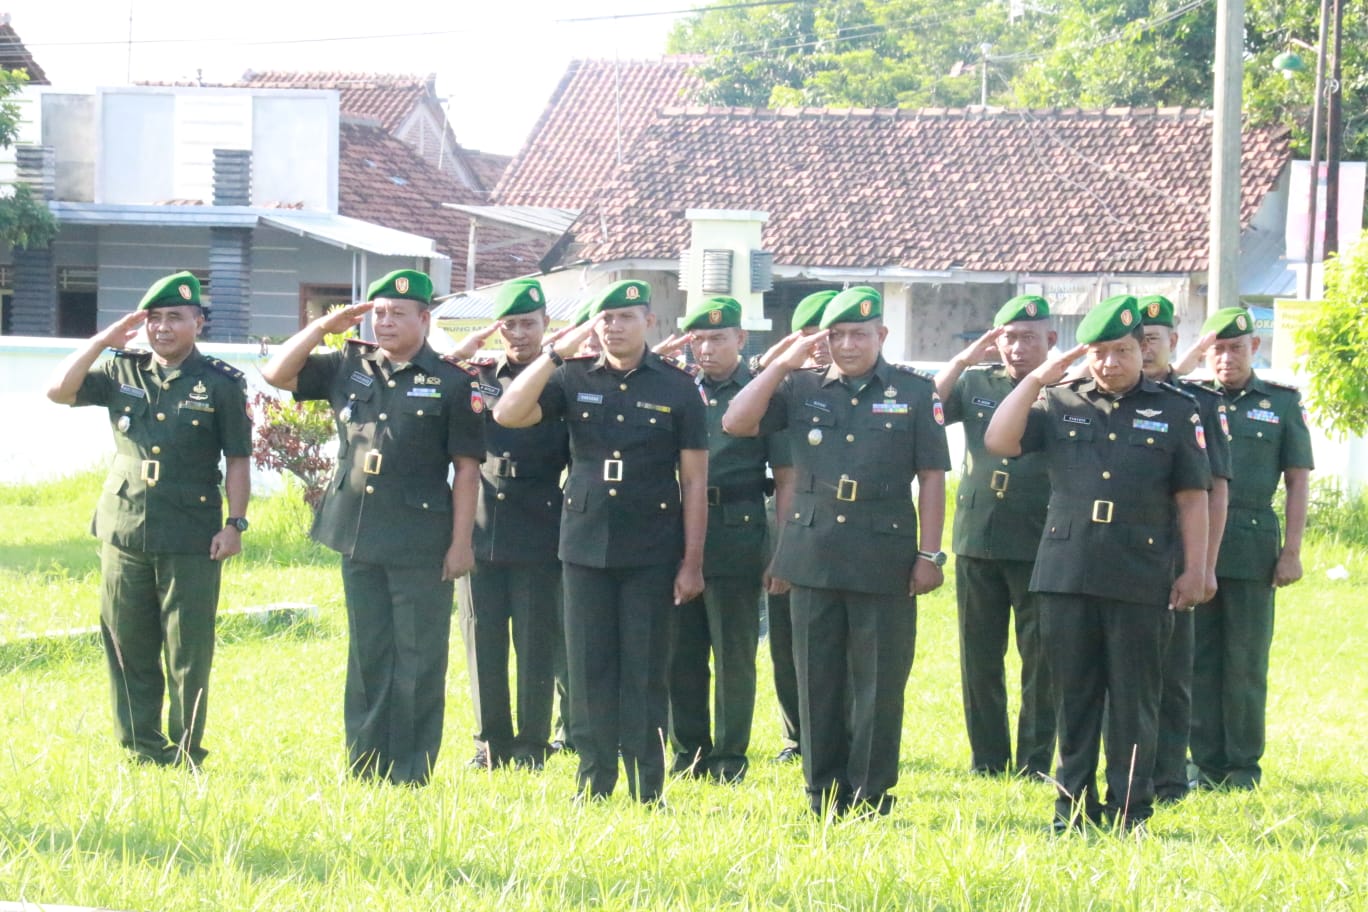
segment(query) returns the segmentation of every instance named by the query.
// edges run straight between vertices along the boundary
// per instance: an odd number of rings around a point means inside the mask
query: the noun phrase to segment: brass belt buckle
[[[990,482],[990,489],[999,492],[1004,492],[1008,489],[1010,474],[1007,472],[999,470],[992,471]]]
[[[383,458],[381,451],[373,449],[365,454],[363,465],[363,470],[365,474],[374,475],[380,475]]]
[[[516,462],[507,457],[499,457],[495,459],[494,474],[499,477],[516,477]]]
[[[623,463],[621,459],[606,459],[603,465],[603,480],[610,482],[622,482]]]
[[[857,499],[858,491],[858,481],[844,476],[837,483],[836,496],[838,501],[852,502]]]
[[[1108,500],[1095,500],[1093,504],[1092,517],[1093,522],[1108,524],[1113,521],[1114,503]]]
[[[140,478],[150,486],[154,486],[159,482],[160,466],[160,461],[155,459],[144,459],[141,464]]]
[[[720,487],[709,487],[706,489],[707,495],[707,502],[709,506],[713,506],[720,505]]]

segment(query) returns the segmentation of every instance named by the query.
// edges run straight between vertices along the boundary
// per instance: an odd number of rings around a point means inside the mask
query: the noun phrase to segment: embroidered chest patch
[[[1262,409],[1252,409],[1246,413],[1246,417],[1251,420],[1272,424],[1280,424],[1280,418],[1276,413],[1269,409]]]
[[[1167,433],[1169,427],[1167,422],[1156,421],[1148,419],[1137,418],[1133,420],[1132,425],[1135,428],[1154,432]]]

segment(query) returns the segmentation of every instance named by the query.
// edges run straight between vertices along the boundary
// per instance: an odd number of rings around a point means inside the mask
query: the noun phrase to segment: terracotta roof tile
[[[20,37],[10,23],[8,14],[0,14],[0,68],[7,70],[26,70],[29,85],[50,85],[45,73],[23,43]]]
[[[261,88],[296,89],[327,89],[339,91],[339,111],[345,116],[374,119],[388,131],[393,131],[423,101],[432,96],[431,77],[408,75],[342,72],[310,72],[266,71],[246,73],[240,85]]]
[[[441,204],[449,202],[476,205],[484,202],[482,195],[429,164],[416,151],[381,128],[370,125],[344,122],[340,128],[339,169],[339,210],[341,214],[434,239],[438,250],[452,259],[453,285],[461,288],[466,266],[470,218]],[[476,285],[483,285],[533,272],[545,246],[519,243],[517,235],[498,226],[482,224],[478,237]]]
[[[702,83],[691,71],[701,58],[677,56],[651,61],[573,61],[522,149],[507,168],[494,193],[498,204],[581,208],[617,169],[620,150],[622,161],[631,162],[638,156],[637,137],[662,108],[687,102]]]
[[[1180,110],[1036,111],[675,109],[664,110],[632,143],[633,157],[588,205],[570,231],[576,243],[567,256],[601,262],[631,258],[674,258],[687,244],[686,208],[766,210],[765,242],[779,264],[1076,273],[1109,272],[1185,272],[1206,270],[1211,126],[1209,112]],[[1281,127],[1245,130],[1241,224],[1248,225],[1265,194],[1274,187],[1289,157],[1287,134]]]

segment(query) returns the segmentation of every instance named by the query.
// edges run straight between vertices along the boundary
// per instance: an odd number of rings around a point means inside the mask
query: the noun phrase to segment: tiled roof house
[[[1203,310],[1207,261],[1211,119],[1207,112],[1172,109],[1087,111],[742,109],[677,107],[660,113],[631,143],[631,156],[591,200],[555,249],[559,262],[591,262],[596,270],[650,264],[671,273],[691,234],[686,209],[743,210],[765,212],[764,247],[773,253],[777,288],[766,296],[766,311],[782,309],[818,284],[881,284],[910,357],[944,358],[962,346],[962,336],[984,328],[1000,302],[1025,290],[1044,292],[1066,316],[1080,313],[1110,292],[1166,293],[1184,309]],[[1288,141],[1282,128],[1246,129],[1243,147],[1241,224],[1246,234],[1281,228]]]
[[[15,70],[23,70],[27,73],[29,85],[46,85],[50,84],[42,68],[32,56],[11,24],[9,13],[0,13],[0,68],[10,71]]]

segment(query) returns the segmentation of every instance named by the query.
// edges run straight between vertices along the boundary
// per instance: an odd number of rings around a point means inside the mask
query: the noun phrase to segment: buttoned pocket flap
[[[428,491],[408,489],[404,491],[404,500],[407,506],[422,511],[440,513],[451,513],[451,493],[444,488],[440,490],[434,489]]]
[[[1066,540],[1070,538],[1071,526],[1071,520],[1050,521],[1045,530],[1045,538],[1051,540]]]
[[[589,496],[588,498],[589,484],[582,480],[570,479],[564,489],[564,505],[566,510],[578,513],[583,513],[587,511]]]

